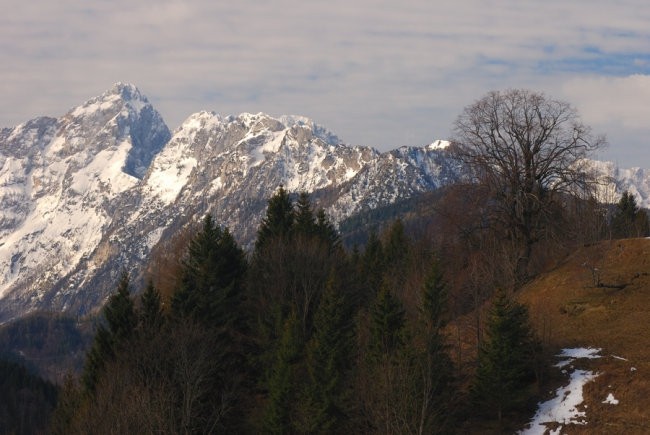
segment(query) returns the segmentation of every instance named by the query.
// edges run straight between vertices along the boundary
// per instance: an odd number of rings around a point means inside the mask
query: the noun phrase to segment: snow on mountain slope
[[[436,189],[457,181],[462,173],[462,167],[450,157],[444,149],[428,147],[402,147],[390,152],[379,155],[372,165],[368,165],[356,176],[343,186],[337,201],[327,211],[338,221],[350,216],[355,213],[394,203],[399,200],[406,199],[416,194]]]
[[[293,194],[302,191],[311,192],[336,223],[360,211],[381,207],[458,181],[464,169],[450,157],[447,141],[437,141],[423,147],[403,147],[383,154],[370,147],[344,145],[335,135],[306,117],[292,116],[272,117],[263,113],[223,116],[207,111],[192,114],[172,135],[148,100],[132,85],[119,84],[58,119],[38,118],[14,128],[0,131],[0,322],[36,309],[63,310],[82,315],[100,307],[114,287],[115,279],[123,267],[138,275],[155,245],[189,223],[198,221],[209,211],[221,225],[228,226],[240,243],[250,248],[270,197],[281,184]],[[613,203],[624,187],[640,196],[643,205],[650,203],[650,179],[644,170],[618,170],[609,164],[596,162],[593,167],[607,180]]]
[[[44,289],[48,289],[73,270],[96,249],[112,217],[114,201],[124,192],[133,188],[153,157],[168,140],[169,132],[163,121],[146,99],[131,85],[117,84],[107,92],[70,111],[60,119],[38,118],[11,129],[3,129],[0,135],[0,199],[2,206],[0,213],[0,297],[7,296],[2,301],[1,311],[9,310],[17,298],[36,306],[46,305]]]
[[[134,219],[144,218],[164,226],[169,220],[185,213],[200,214],[210,211],[221,222],[231,228],[243,243],[251,242],[263,213],[268,199],[281,184],[291,192],[306,191],[310,192],[347,182],[379,155],[373,148],[353,147],[325,142],[321,137],[334,138],[324,129],[302,119],[284,117],[288,125],[265,114],[245,114],[225,117],[209,112],[200,112],[189,117],[175,133],[166,147],[154,160],[140,187],[139,195],[142,206]]]
[[[445,162],[442,149],[435,148],[406,148],[383,154],[369,147],[343,145],[334,134],[305,117],[285,116],[277,119],[262,113],[223,117],[212,112],[200,112],[189,116],[160,151],[149,154],[134,152],[135,144],[129,132],[146,132],[148,119],[139,119],[132,114],[148,110],[149,105],[134,87],[122,85],[74,110],[60,120],[41,121],[37,126],[50,136],[41,143],[26,135],[26,149],[42,149],[40,168],[26,171],[16,162],[7,162],[7,174],[23,174],[23,178],[36,181],[48,193],[32,204],[28,215],[16,208],[5,220],[24,218],[22,225],[7,227],[8,237],[1,253],[8,262],[0,283],[4,297],[0,309],[0,318],[44,306],[83,314],[99,306],[111,290],[115,275],[123,267],[135,270],[145,262],[151,250],[160,239],[209,212],[222,224],[228,226],[242,244],[251,246],[268,199],[281,184],[291,193],[329,191],[329,200],[322,203],[335,219],[342,219],[359,210],[388,204],[416,193],[451,182],[454,168]],[[12,188],[5,197],[25,195],[24,190]],[[27,195],[37,196],[30,186]],[[138,104],[129,102],[134,95]]]
[[[622,193],[626,190],[635,196],[639,207],[650,208],[650,170],[639,168],[619,168],[612,162],[592,161],[591,164],[595,173],[601,181],[598,193],[600,202],[611,203],[615,203],[619,200]]]

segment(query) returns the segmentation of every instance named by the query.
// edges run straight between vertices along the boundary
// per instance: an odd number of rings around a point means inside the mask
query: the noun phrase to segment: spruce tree
[[[281,185],[278,190],[269,200],[266,215],[263,219],[258,232],[255,247],[256,251],[258,252],[274,239],[288,236],[292,229],[294,222],[294,214],[293,205],[286,190]]]
[[[380,291],[372,308],[371,316],[370,337],[369,349],[371,358],[377,360],[385,357],[389,358],[402,348],[405,342],[405,312],[401,301],[392,293],[388,287],[384,285]]]
[[[316,233],[330,248],[330,250],[334,250],[341,247],[340,237],[336,229],[329,219],[322,207],[317,211],[316,218]]]
[[[294,233],[304,236],[309,237],[315,234],[316,230],[316,223],[308,192],[301,192],[296,203],[295,217],[293,227]]]
[[[181,316],[190,317],[206,326],[213,328],[229,329],[241,327],[243,291],[246,263],[243,251],[238,246],[227,229],[222,230],[213,220],[210,214],[204,220],[202,229],[190,242],[187,259],[183,264],[181,272],[180,287],[174,294],[172,300],[172,312]]]
[[[498,290],[495,294],[486,327],[487,337],[479,349],[477,372],[472,392],[476,403],[496,413],[498,420],[502,421],[503,413],[516,408],[522,404],[527,395],[527,388],[534,377],[536,362],[536,357],[540,344],[534,336],[529,321],[528,312],[525,306],[514,301],[502,290]]]
[[[294,404],[295,382],[293,371],[294,365],[300,354],[300,341],[298,337],[299,323],[296,316],[294,312],[284,321],[282,332],[277,349],[275,351],[273,363],[267,375],[268,400],[264,410],[263,421],[263,426],[266,433],[277,434],[285,434],[292,433],[291,411]]]
[[[425,338],[424,367],[424,378],[421,384],[424,389],[422,395],[425,401],[427,410],[422,416],[421,426],[422,432],[431,433],[445,433],[449,412],[449,405],[451,385],[453,378],[452,362],[448,354],[448,348],[443,331],[446,321],[447,292],[443,276],[438,262],[434,260],[423,286],[421,313],[424,323]]]
[[[116,293],[112,295],[103,310],[103,316],[105,324],[99,324],[92,347],[87,356],[82,379],[86,391],[94,392],[96,384],[106,363],[114,358],[120,346],[130,339],[137,324],[137,319],[133,300],[130,295],[129,286],[129,274],[124,270],[121,275]]]
[[[401,220],[396,219],[386,233],[386,240],[384,246],[384,253],[386,265],[394,270],[402,270],[406,263],[409,250],[409,242],[405,232],[404,226]]]
[[[210,419],[215,410],[221,409],[219,418],[220,430],[227,431],[237,431],[240,424],[247,367],[244,349],[245,311],[243,306],[244,296],[244,282],[247,265],[243,252],[227,229],[221,229],[208,214],[204,220],[202,228],[190,242],[187,257],[181,268],[180,286],[172,298],[172,311],[177,325],[196,323],[209,333],[213,341],[210,345],[211,370],[206,376],[211,386],[201,392],[200,402],[206,419]]]
[[[349,410],[348,381],[351,370],[354,339],[354,328],[352,310],[340,288],[336,276],[331,274],[314,320],[314,332],[307,346],[307,364],[309,379],[306,389],[303,405],[306,410],[302,422],[304,432],[313,433],[342,433],[345,419]]]
[[[638,207],[635,196],[626,190],[622,195],[616,206],[616,210],[613,216],[611,225],[613,236],[617,238],[642,237],[647,236],[649,232],[648,218],[646,213]]]
[[[366,300],[373,301],[380,289],[383,278],[384,270],[384,252],[382,243],[375,231],[371,231],[361,260],[362,269],[361,274],[366,286]]]
[[[140,303],[141,305],[138,314],[139,321],[141,330],[147,334],[154,333],[158,331],[163,322],[163,314],[160,295],[158,291],[154,286],[152,281],[149,280],[146,288],[140,298]]]
[[[107,322],[112,336],[116,344],[126,341],[132,334],[137,323],[137,318],[135,313],[134,302],[131,296],[129,287],[130,279],[127,272],[123,271],[118,284],[118,288],[116,294],[111,297],[104,311],[104,316]]]

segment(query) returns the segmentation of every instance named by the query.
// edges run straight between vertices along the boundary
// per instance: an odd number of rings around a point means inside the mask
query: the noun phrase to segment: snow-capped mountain
[[[637,167],[635,168],[620,168],[612,162],[594,161],[589,162],[600,181],[598,198],[601,202],[608,203],[616,203],[620,198],[622,192],[627,191],[635,196],[639,206],[645,208],[650,208],[650,170]]]
[[[269,198],[281,184],[291,192],[309,191],[337,222],[358,212],[383,206],[457,181],[462,168],[448,156],[447,142],[439,141],[423,147],[403,147],[383,154],[370,147],[344,145],[335,135],[309,119],[298,116],[273,117],[260,113],[226,117],[210,112],[193,113],[172,135],[148,100],[132,85],[120,84],[59,118],[38,118],[0,133],[0,322],[33,310],[43,309],[82,314],[98,308],[113,289],[116,277],[123,268],[136,271],[145,263],[154,245],[186,224],[201,219],[208,211],[231,230],[242,245],[250,247]],[[628,188],[625,179],[638,188],[637,193],[650,204],[650,178],[637,171],[638,178],[622,178],[617,189]]]
[[[170,133],[160,116],[136,88],[130,85],[118,84],[107,92],[70,111],[60,119],[38,118],[13,128],[0,130],[0,276],[0,311],[10,313],[20,312],[23,306],[48,308],[48,290],[75,271],[96,249],[113,219],[117,202],[120,196],[137,186],[153,158],[169,140]]]

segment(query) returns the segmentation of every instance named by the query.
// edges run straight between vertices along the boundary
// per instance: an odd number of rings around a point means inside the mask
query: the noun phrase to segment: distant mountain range
[[[291,192],[310,191],[336,223],[357,213],[388,205],[458,181],[463,168],[449,156],[444,140],[421,147],[402,147],[382,154],[371,147],[344,145],[334,134],[305,117],[285,116],[274,118],[262,113],[223,117],[210,111],[193,114],[172,133],[149,101],[133,85],[120,83],[59,118],[38,117],[16,127],[0,129],[0,323],[35,310],[65,311],[74,314],[85,314],[100,306],[112,290],[120,269],[136,270],[147,261],[153,247],[176,230],[210,212],[222,224],[228,226],[241,244],[250,247],[269,198],[281,184]],[[618,169],[612,163],[594,162],[594,167],[609,180],[602,192],[614,201],[624,188],[636,194],[641,205],[650,207],[650,173],[643,169]]]

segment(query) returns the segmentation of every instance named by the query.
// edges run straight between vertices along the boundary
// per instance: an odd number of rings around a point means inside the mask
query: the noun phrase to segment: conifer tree
[[[407,273],[408,258],[410,249],[410,242],[406,236],[404,226],[401,220],[397,218],[384,235],[385,241],[383,245],[384,263],[384,269],[383,284],[391,287],[394,291],[400,287],[404,281]]]
[[[487,323],[487,338],[479,349],[478,364],[476,378],[473,387],[473,395],[476,402],[481,405],[496,412],[499,421],[501,421],[504,413],[521,405],[527,394],[527,387],[534,377],[536,361],[536,356],[540,345],[534,336],[529,321],[528,312],[525,306],[514,301],[504,291],[499,289],[495,295]]]
[[[181,286],[172,297],[172,311],[178,315],[190,317],[209,327],[231,329],[241,327],[243,290],[246,263],[243,251],[238,246],[227,229],[222,230],[213,220],[210,214],[204,218],[202,230],[191,240],[187,259],[183,265],[181,273]]]
[[[306,410],[302,423],[304,431],[310,433],[342,433],[345,419],[349,410],[349,398],[347,392],[348,376],[351,370],[354,333],[352,310],[340,288],[336,276],[332,273],[314,319],[314,332],[307,346],[307,364],[309,379],[303,405]]]
[[[116,293],[112,295],[103,310],[103,314],[106,324],[98,327],[93,345],[87,356],[82,379],[85,390],[92,393],[106,363],[114,358],[119,347],[131,337],[137,324],[137,319],[133,301],[130,295],[129,286],[129,274],[124,270],[121,275]]]
[[[158,331],[163,321],[163,314],[160,295],[158,291],[154,286],[152,281],[149,279],[147,286],[140,299],[141,305],[138,313],[139,321],[141,329],[147,333],[153,333]]]
[[[420,410],[416,404],[420,402],[422,378],[417,371],[415,365],[415,352],[406,327],[406,317],[402,303],[392,292],[388,286],[384,283],[371,308],[367,352],[365,359],[361,361],[363,368],[359,376],[362,385],[356,384],[362,392],[361,407],[367,419],[367,424],[379,433],[414,433],[418,418],[413,415]]]
[[[447,353],[448,349],[443,331],[446,321],[447,292],[443,276],[438,262],[434,260],[423,286],[421,313],[424,322],[426,337],[425,345],[423,378],[421,383],[423,402],[423,408],[427,410],[421,414],[420,433],[445,433],[449,412],[450,386],[452,382],[452,362]]]
[[[263,219],[258,232],[255,246],[257,253],[272,240],[275,238],[285,237],[289,235],[292,229],[294,222],[294,214],[293,205],[286,190],[281,185],[277,192],[269,199],[266,215]]]
[[[371,316],[370,337],[369,349],[371,358],[376,359],[393,356],[404,344],[405,312],[401,302],[385,285],[380,291],[372,308]]]
[[[295,218],[293,228],[294,233],[309,237],[315,234],[316,230],[316,224],[309,195],[307,192],[301,192],[296,203]]]
[[[615,213],[612,219],[612,231],[615,238],[640,237],[646,236],[650,233],[647,215],[644,211],[639,208],[636,201],[635,196],[626,190],[622,194],[621,198],[617,204]]]
[[[406,262],[409,249],[409,242],[405,233],[404,225],[400,219],[396,219],[388,230],[386,236],[386,241],[384,245],[384,250],[385,260],[388,266],[395,269],[403,267]]]
[[[204,220],[202,228],[190,242],[187,257],[181,268],[180,286],[172,298],[172,312],[175,316],[177,325],[197,323],[212,336],[213,342],[210,346],[211,372],[206,374],[210,384],[209,389],[201,392],[200,400],[206,416],[211,416],[214,410],[221,409],[219,423],[223,431],[238,431],[237,427],[241,424],[242,400],[247,371],[243,335],[245,331],[244,282],[247,265],[243,252],[227,229],[221,229],[208,214]]]
[[[372,301],[380,289],[384,271],[384,255],[382,243],[375,231],[371,231],[362,257],[362,270],[361,275],[367,287],[367,299]]]
[[[293,373],[293,366],[300,354],[300,341],[298,337],[298,321],[296,316],[293,312],[283,324],[282,334],[274,356],[274,360],[267,376],[268,400],[264,411],[263,422],[264,429],[267,433],[276,434],[285,434],[292,433],[291,409],[294,404],[295,384]]]
[[[322,207],[317,211],[316,218],[316,232],[319,237],[328,244],[332,250],[340,248],[340,237],[336,229],[329,219]]]
[[[116,294],[111,297],[104,311],[104,315],[108,324],[111,334],[114,338],[116,344],[127,340],[132,334],[137,323],[137,318],[135,313],[134,302],[130,294],[130,287],[129,289],[130,279],[128,273],[123,271],[118,284],[118,288]]]

